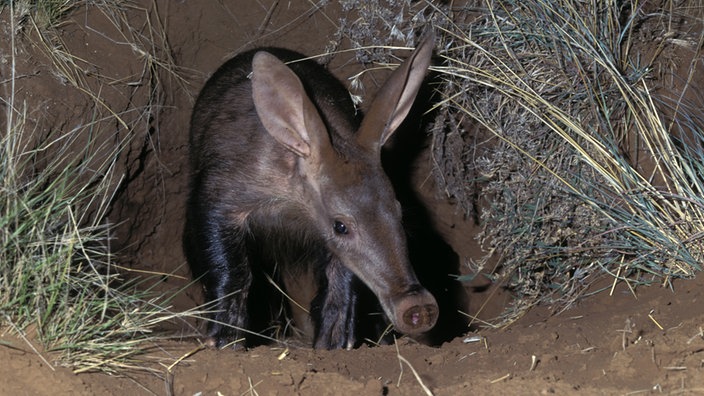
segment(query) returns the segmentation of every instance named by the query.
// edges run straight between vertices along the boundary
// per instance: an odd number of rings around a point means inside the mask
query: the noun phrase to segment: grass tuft
[[[2,10],[8,12],[11,28],[6,97],[2,98],[5,126],[0,137],[0,326],[20,334],[38,352],[42,350],[50,352],[52,363],[70,367],[76,372],[101,371],[114,373],[132,370],[149,370],[147,353],[155,348],[156,342],[168,336],[162,330],[167,323],[200,314],[196,312],[172,313],[169,304],[173,295],[157,294],[147,284],[155,284],[147,278],[124,279],[110,247],[112,225],[107,218],[111,203],[124,177],[117,164],[132,140],[159,106],[158,97],[161,88],[156,73],[161,70],[172,76],[175,72],[169,59],[158,57],[153,49],[160,48],[162,36],[138,36],[137,30],[125,29],[125,41],[130,43],[145,64],[143,79],[152,83],[150,101],[143,107],[114,110],[89,83],[80,65],[86,62],[71,55],[54,30],[75,6],[96,6],[117,25],[127,21],[125,10],[117,2],[55,1],[14,1],[1,3]],[[39,129],[35,111],[19,99],[17,60],[20,37],[28,41],[51,61],[54,74],[65,84],[83,95],[93,112],[73,126],[50,127],[49,133]],[[35,35],[23,35],[31,28]]]
[[[704,120],[701,110],[684,101],[678,91],[656,90],[658,82],[653,75],[658,57],[645,62],[652,45],[642,35],[645,30],[665,41],[668,31],[659,30],[639,3],[580,3],[568,0],[521,2],[506,1],[486,2],[486,8],[469,24],[448,23],[444,30],[444,66],[437,68],[444,78],[442,106],[434,127],[435,159],[458,182],[447,186],[471,211],[481,207],[484,229],[481,238],[488,250],[502,259],[498,274],[519,297],[507,318],[508,322],[539,301],[566,307],[604,272],[632,287],[656,281],[669,285],[672,279],[693,277],[704,257],[704,180],[701,173]],[[495,143],[477,152],[471,133],[478,127],[490,132]],[[482,189],[483,203],[470,198],[470,186]],[[460,158],[442,155],[459,150],[451,145],[461,146]]]
[[[82,1],[78,0],[4,0],[0,2],[0,7],[12,7],[16,19],[19,23],[15,26],[21,30],[30,20],[44,29],[54,27],[60,23],[66,15],[76,7]]]

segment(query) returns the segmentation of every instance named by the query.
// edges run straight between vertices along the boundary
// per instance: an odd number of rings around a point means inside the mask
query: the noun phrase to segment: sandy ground
[[[354,395],[423,395],[423,385],[436,395],[479,394],[688,394],[704,394],[704,288],[701,280],[678,283],[675,291],[653,287],[639,291],[637,299],[621,286],[612,295],[600,294],[564,313],[553,317],[545,308],[536,308],[507,329],[478,331],[437,347],[420,345],[408,339],[399,339],[396,346],[364,347],[349,351],[323,351],[265,346],[242,352],[200,349],[195,341],[169,343],[152,352],[169,362],[178,357],[186,357],[171,369],[155,364],[156,374],[133,374],[131,378],[116,378],[101,374],[74,374],[63,368],[51,368],[21,340],[5,336],[0,341],[9,343],[0,350],[0,358],[6,363],[0,367],[0,377],[5,385],[0,393],[9,395],[78,394],[108,395],[113,394],[238,395],[250,394],[269,395]]]

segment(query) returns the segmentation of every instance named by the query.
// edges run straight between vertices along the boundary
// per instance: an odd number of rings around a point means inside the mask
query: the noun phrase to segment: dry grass
[[[568,307],[596,278],[605,273],[634,287],[657,279],[668,286],[672,278],[691,277],[699,270],[704,251],[701,237],[704,230],[704,181],[700,178],[704,124],[701,112],[680,97],[674,113],[667,110],[663,93],[654,92],[657,82],[649,72],[658,58],[647,64],[638,63],[649,46],[639,29],[652,17],[641,9],[609,5],[599,8],[568,1],[524,3],[492,2],[469,24],[446,23],[443,59],[447,61],[438,71],[444,76],[443,99],[434,130],[435,158],[443,171],[439,174],[450,192],[466,205],[467,211],[480,210],[484,225],[483,242],[491,254],[502,258],[496,277],[517,293],[515,305],[507,315],[508,322],[539,301]],[[490,145],[477,149],[476,128],[487,130],[494,136]],[[648,26],[648,31],[663,40],[668,33]],[[479,187],[483,200],[472,198]]]
[[[5,110],[6,127],[0,140],[0,280],[0,310],[3,327],[20,334],[33,333],[26,341],[42,344],[34,350],[50,351],[52,363],[71,367],[76,372],[94,371],[121,372],[149,369],[147,353],[158,349],[156,342],[168,336],[157,331],[163,324],[198,315],[198,311],[171,313],[170,295],[157,294],[147,286],[144,278],[125,279],[120,273],[119,259],[110,250],[112,224],[107,217],[112,200],[125,175],[117,167],[118,158],[124,155],[132,140],[148,127],[150,120],[160,110],[163,75],[182,83],[165,48],[166,42],[162,27],[143,10],[122,2],[61,1],[14,1],[2,4],[2,17],[10,23],[7,72],[10,77],[4,82],[6,95],[2,100]],[[57,31],[69,13],[79,7],[95,7],[124,34],[118,40],[129,44],[143,65],[142,74],[123,81],[88,73],[90,62],[72,54]],[[72,92],[78,92],[90,110],[85,119],[71,121],[60,128],[50,127],[48,132],[40,132],[42,112],[32,109],[18,94],[21,86],[18,57],[26,53],[29,45],[45,57],[54,77]],[[119,109],[104,99],[104,87],[120,85],[129,86],[135,81],[146,82],[150,93],[144,104]],[[148,29],[131,28],[129,16],[141,13],[146,17]]]

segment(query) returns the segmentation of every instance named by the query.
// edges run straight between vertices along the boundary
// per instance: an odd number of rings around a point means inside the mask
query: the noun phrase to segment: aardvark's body
[[[208,330],[210,343],[220,347],[243,337],[256,301],[247,301],[254,273],[262,270],[278,280],[286,293],[310,312],[315,348],[350,348],[356,341],[357,284],[360,279],[377,297],[388,319],[401,333],[418,334],[433,328],[439,311],[433,296],[421,286],[409,264],[400,208],[380,161],[380,148],[408,113],[428,67],[433,46],[432,37],[425,40],[384,84],[360,126],[347,90],[323,68],[312,61],[292,62],[303,56],[283,49],[263,49],[246,52],[225,63],[205,85],[196,103],[191,122],[191,188],[187,209],[184,247],[193,273],[203,284],[207,301],[213,304]],[[306,328],[304,310],[293,308],[297,325]]]

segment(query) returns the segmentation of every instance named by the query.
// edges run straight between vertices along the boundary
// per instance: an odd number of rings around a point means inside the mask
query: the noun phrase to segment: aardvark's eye
[[[337,235],[344,235],[348,233],[348,229],[346,225],[342,222],[338,220],[336,220],[333,225],[333,229]]]

